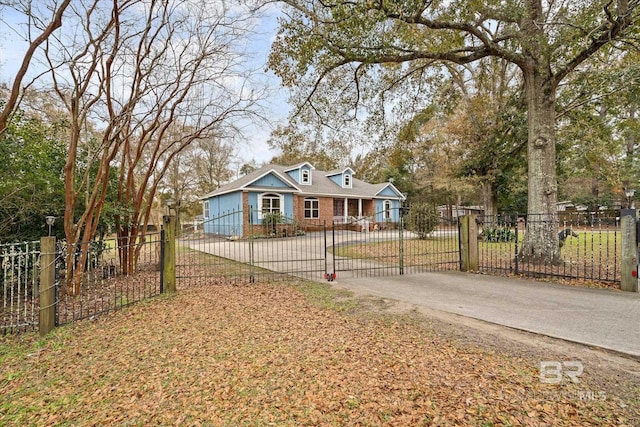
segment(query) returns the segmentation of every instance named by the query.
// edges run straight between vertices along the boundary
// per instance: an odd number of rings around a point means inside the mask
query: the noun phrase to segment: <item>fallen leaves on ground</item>
[[[184,290],[171,297],[160,297],[103,317],[60,328],[41,341],[34,335],[0,338],[0,361],[2,365],[0,408],[0,425],[177,425],[246,426],[355,425],[360,426],[483,425],[537,426],[542,425],[634,425],[638,420],[633,404],[639,396],[611,396],[600,390],[587,389],[587,383],[540,384],[537,362],[452,342],[423,324],[400,316],[361,312],[343,312],[311,303],[297,287],[262,283],[229,285],[219,284]]]

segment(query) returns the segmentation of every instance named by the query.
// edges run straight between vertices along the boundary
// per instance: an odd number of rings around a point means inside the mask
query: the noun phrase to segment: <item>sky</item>
[[[260,163],[269,161],[276,153],[269,149],[267,142],[271,131],[277,124],[285,122],[290,108],[287,102],[287,91],[281,87],[279,79],[271,72],[265,72],[260,75],[260,80],[270,88],[271,95],[264,105],[268,122],[255,125],[247,129],[245,136],[245,142],[238,145],[238,168],[244,163],[252,161]],[[26,42],[17,37],[11,26],[21,17],[15,12],[3,7],[0,11],[2,15],[0,21],[0,83],[11,85],[27,47]],[[275,36],[277,29],[276,17],[278,13],[278,9],[272,8],[261,21],[248,47],[252,53],[252,65],[264,71],[271,44]],[[37,64],[33,64],[34,69]]]
[[[269,125],[274,128],[277,124],[286,122],[287,116],[290,110],[290,106],[287,101],[288,95],[286,90],[281,85],[278,77],[270,71],[263,74],[264,80],[273,91],[273,95],[266,104],[270,120]],[[274,9],[269,15],[262,19],[255,38],[252,44],[252,49],[257,53],[255,61],[259,64],[264,71],[271,46],[277,31],[277,25],[276,18],[278,11]],[[249,156],[258,162],[269,161],[276,153],[269,149],[267,142],[270,132],[269,126],[257,129],[248,148]]]

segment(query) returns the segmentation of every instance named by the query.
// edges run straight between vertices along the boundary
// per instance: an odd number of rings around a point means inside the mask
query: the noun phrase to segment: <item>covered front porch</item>
[[[370,199],[354,198],[333,198],[333,219],[334,223],[346,223],[362,219],[368,217],[373,217],[375,213],[374,205],[374,201]]]

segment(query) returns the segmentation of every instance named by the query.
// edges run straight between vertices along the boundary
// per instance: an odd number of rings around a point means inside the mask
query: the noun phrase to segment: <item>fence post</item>
[[[159,289],[161,294],[164,293],[164,260],[165,246],[166,240],[164,227],[161,227],[160,234],[160,258],[159,262],[160,268],[160,280]]]
[[[164,243],[162,276],[163,280],[163,288],[165,292],[172,293],[176,292],[176,245],[175,238],[176,234],[175,221],[175,216],[171,215],[163,216],[164,234],[165,238]]]
[[[254,264],[254,238],[253,231],[254,233],[253,222],[253,215],[254,211],[251,204],[248,208],[249,214],[248,222],[249,226],[249,283],[255,283]]]
[[[637,268],[637,263],[636,218],[636,209],[622,209],[620,215],[621,239],[622,252],[621,267],[621,290],[625,291],[634,292],[638,291]]]
[[[514,229],[515,233],[514,246],[514,253],[515,275],[519,275],[519,256],[518,252],[519,248],[519,217],[517,212],[515,215],[515,222]]]
[[[478,267],[478,261],[477,224],[476,220],[477,216],[473,214],[471,215],[465,215],[460,218],[460,238],[461,264],[461,271],[477,271]]]
[[[403,233],[405,224],[404,221],[404,209],[402,206],[399,210],[399,274],[404,276],[404,238]]]
[[[40,284],[39,297],[40,301],[39,324],[39,331],[41,336],[45,335],[55,327],[56,308],[55,275],[56,243],[56,238],[52,236],[48,237],[42,237],[40,241],[41,254],[40,259]]]
[[[328,273],[327,244],[327,229],[326,220],[327,219],[323,220],[323,240],[324,262],[324,277],[328,279]]]

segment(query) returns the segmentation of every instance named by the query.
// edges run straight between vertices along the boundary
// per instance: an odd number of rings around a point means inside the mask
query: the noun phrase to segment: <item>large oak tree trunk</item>
[[[497,214],[497,206],[496,195],[494,191],[493,183],[491,179],[487,179],[480,184],[482,191],[483,202],[484,210],[484,214],[487,219],[488,220],[492,221]]]
[[[525,72],[525,87],[528,110],[528,207],[525,238],[519,255],[521,259],[532,262],[555,263],[560,262],[558,238],[557,233],[558,226],[557,207],[556,149],[555,138],[555,94],[556,86],[549,72],[541,72],[539,67],[531,67],[530,72]]]

